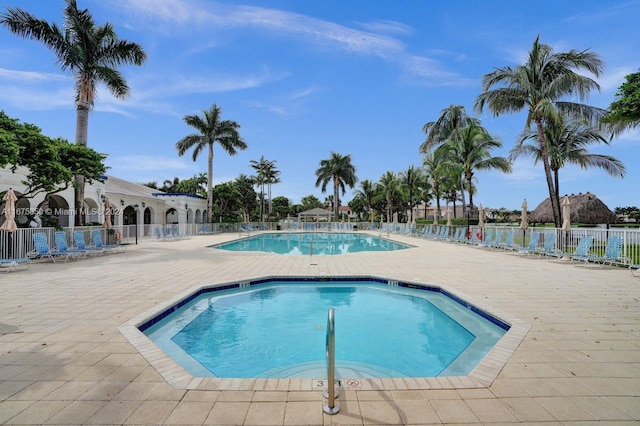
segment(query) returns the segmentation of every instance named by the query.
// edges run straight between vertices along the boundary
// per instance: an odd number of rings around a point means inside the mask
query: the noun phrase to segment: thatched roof
[[[595,195],[588,192],[585,194],[569,195],[571,216],[571,223],[576,222],[590,224],[607,224],[616,222],[616,215]],[[550,199],[548,198],[539,204],[529,217],[529,222],[544,223],[554,223]],[[561,196],[561,204],[565,196]]]

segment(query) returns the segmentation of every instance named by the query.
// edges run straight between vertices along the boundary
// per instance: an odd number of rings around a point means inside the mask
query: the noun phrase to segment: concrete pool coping
[[[138,424],[351,425],[500,424],[636,424],[640,419],[640,278],[634,278],[627,269],[569,264],[561,262],[399,235],[392,238],[415,245],[412,249],[382,254],[359,254],[313,258],[215,252],[204,247],[236,238],[238,234],[221,234],[178,241],[155,241],[129,247],[126,253],[53,264],[35,262],[29,270],[0,275],[2,294],[0,301],[0,424]],[[404,280],[447,284],[472,297],[531,324],[530,330],[489,387],[432,389],[408,390],[404,381],[384,384],[396,389],[346,390],[339,395],[340,412],[333,416],[322,413],[322,391],[301,390],[302,383],[263,383],[262,391],[175,389],[116,329],[125,322],[196,285],[269,275],[315,275],[323,273],[392,276]]]
[[[327,277],[327,274],[313,276],[275,275],[239,279],[234,281],[193,287],[172,299],[166,301],[122,324],[118,329],[122,334],[159,373],[174,387],[180,389],[223,390],[229,389],[240,390],[256,390],[286,388],[292,388],[313,390],[318,388],[318,382],[327,378],[319,377],[312,379],[290,378],[261,378],[241,379],[193,376],[140,331],[140,327],[202,290],[220,287],[243,286],[250,282],[294,278],[309,279]],[[396,378],[342,378],[341,384],[346,390],[365,389],[395,390],[400,386],[406,389],[445,389],[489,387],[529,330],[530,325],[479,300],[475,300],[471,297],[448,285],[401,280],[408,285],[433,287],[449,294],[509,325],[509,329],[470,374],[465,376],[414,377]],[[395,277],[385,277],[366,275],[342,275],[330,276],[335,279],[373,279],[381,281],[396,281]]]

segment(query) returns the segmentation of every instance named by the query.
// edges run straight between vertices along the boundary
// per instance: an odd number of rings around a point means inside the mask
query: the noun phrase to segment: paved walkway
[[[129,247],[126,253],[58,264],[34,264],[29,271],[0,275],[0,424],[242,424],[246,425],[493,424],[533,423],[556,424],[637,424],[640,419],[640,280],[623,269],[575,266],[470,247],[407,237],[396,237],[418,247],[391,253],[368,253],[314,258],[220,252],[204,246],[236,237],[235,233],[171,242],[151,242]],[[172,386],[159,372],[117,329],[128,321],[195,286],[273,275],[318,275],[322,274],[369,275],[447,285],[532,326],[490,387],[460,388],[444,379],[441,388],[416,386],[415,382],[398,380],[385,387],[342,391],[339,401],[341,412],[333,417],[322,413],[322,393],[290,380],[244,389],[206,390]]]

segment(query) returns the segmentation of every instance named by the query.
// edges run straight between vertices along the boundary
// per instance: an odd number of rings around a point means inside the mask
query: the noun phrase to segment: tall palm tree
[[[252,168],[256,171],[256,175],[253,178],[255,184],[260,187],[260,221],[264,221],[264,187],[267,182],[268,171],[271,165],[270,161],[265,159],[262,155],[259,160],[250,160],[250,164]]]
[[[451,162],[454,167],[457,165],[461,169],[466,188],[469,194],[469,205],[472,212],[474,211],[473,196],[473,181],[474,171],[497,170],[507,173],[511,173],[511,164],[506,158],[500,157],[493,157],[490,151],[494,149],[502,147],[502,143],[490,135],[486,129],[476,123],[472,123],[461,129],[458,133],[456,139],[450,139],[440,147],[446,151],[445,155],[447,160]]]
[[[373,217],[374,211],[373,209],[375,194],[376,196],[374,183],[370,179],[366,179],[360,182],[360,189],[356,190],[354,194],[354,198],[360,198],[365,208],[370,214],[370,221],[373,222]]]
[[[78,10],[75,0],[66,0],[66,6],[63,10],[64,24],[63,28],[38,18],[19,8],[7,8],[7,12],[0,15],[0,23],[18,36],[39,41],[53,51],[62,70],[71,73],[75,79],[76,105],[76,143],[87,147],[89,111],[93,108],[99,82],[103,83],[116,98],[124,99],[129,93],[130,89],[121,73],[117,70],[118,66],[127,64],[142,65],[147,57],[140,45],[118,38],[112,24],[97,25],[88,9]],[[75,204],[76,211],[80,212],[84,205],[84,176],[76,175]],[[85,217],[81,214],[75,214],[75,225],[82,225]]]
[[[346,186],[353,188],[358,180],[356,176],[356,169],[352,164],[350,155],[342,155],[331,151],[331,158],[320,161],[320,166],[315,173],[317,177],[316,183],[316,187],[321,186],[321,191],[324,193],[329,182],[333,182],[333,200],[334,220],[337,221],[339,219],[340,193],[345,194],[346,190]]]
[[[608,144],[608,139],[602,130],[598,127],[592,126],[585,122],[575,121],[566,122],[563,117],[558,123],[549,123],[544,126],[544,132],[551,170],[553,174],[556,197],[560,198],[559,181],[559,170],[567,164],[575,164],[586,170],[591,167],[600,168],[613,177],[624,177],[626,169],[621,161],[611,156],[606,155],[589,153],[587,149],[589,145],[601,143]],[[525,156],[533,157],[535,163],[541,160],[542,156],[537,131],[530,130],[523,133],[519,138],[515,147],[511,150],[509,158],[513,160]]]
[[[424,182],[422,169],[411,165],[407,170],[400,173],[400,185],[406,192],[408,200],[410,214],[408,220],[411,223],[414,219],[414,208],[417,204],[419,195]]]
[[[270,161],[265,174],[266,181],[268,188],[268,213],[271,214],[272,212],[272,191],[271,193],[272,185],[275,184],[282,182],[279,177],[280,171],[275,167],[276,161]]]
[[[472,117],[467,114],[464,106],[460,105],[450,105],[449,107],[442,110],[438,119],[432,122],[428,122],[423,126],[422,131],[426,134],[426,138],[419,148],[420,153],[426,154],[433,148],[441,145],[448,140],[456,139],[456,135],[464,128],[471,124],[478,123],[477,119]]]
[[[433,218],[437,218],[440,214],[441,206],[440,207],[441,191],[441,187],[443,183],[449,176],[450,169],[445,156],[445,151],[438,149],[426,152],[423,159],[423,164],[425,172],[429,178],[433,190],[433,194],[436,200],[436,211]]]
[[[394,205],[393,201],[399,189],[400,184],[397,175],[391,171],[387,171],[386,173],[382,175],[378,182],[377,186],[379,191],[384,195],[385,199],[387,222],[391,222],[394,211]]]
[[[566,97],[577,97],[581,102],[587,99],[589,92],[593,89],[599,90],[599,85],[591,78],[578,72],[585,71],[597,77],[603,72],[604,64],[598,55],[588,50],[563,52],[554,52],[551,46],[540,43],[538,36],[534,42],[526,63],[513,68],[509,66],[503,67],[483,76],[482,92],[475,101],[475,109],[481,113],[486,106],[495,116],[527,110],[525,129],[534,127],[537,132],[541,158],[543,164],[556,227],[561,227],[560,201],[556,194],[544,130],[544,124],[549,122],[557,123],[561,114],[567,114],[574,118],[581,118],[595,124],[606,114],[605,110],[570,101],[561,101]]]
[[[238,132],[240,126],[237,122],[229,120],[221,120],[221,110],[214,102],[210,109],[203,111],[203,116],[195,115],[186,115],[183,119],[186,124],[196,129],[198,133],[191,134],[183,138],[175,144],[180,156],[184,155],[189,149],[193,148],[192,159],[196,161],[200,153],[208,147],[207,194],[207,219],[208,223],[212,223],[213,205],[213,193],[212,189],[213,177],[214,144],[217,142],[228,154],[232,156],[236,154],[238,149],[243,150],[247,148],[247,145]]]

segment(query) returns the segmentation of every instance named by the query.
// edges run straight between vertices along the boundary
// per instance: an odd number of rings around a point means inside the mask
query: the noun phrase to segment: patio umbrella
[[[451,210],[451,206],[449,206],[448,205],[446,214],[447,220],[446,226],[449,226],[449,228],[452,224],[451,219],[451,215],[452,211]]]
[[[17,230],[17,226],[15,220],[15,202],[17,198],[13,190],[10,187],[9,189],[3,198],[5,202],[5,208],[4,210],[5,220],[1,226],[0,224],[0,230],[3,230],[9,232],[8,238],[12,238],[13,232]],[[12,243],[9,239],[8,249],[9,249],[8,257],[12,259]]]
[[[394,212],[393,215],[393,223],[396,224],[398,223],[398,216],[397,212]]]
[[[570,206],[571,204],[568,196],[565,196],[562,203],[562,217],[563,219],[562,230],[567,231],[571,231],[570,210]]]
[[[13,190],[10,188],[2,199],[6,202],[5,207],[5,219],[4,223],[0,226],[0,230],[3,230],[9,232],[13,232],[17,230],[17,226],[15,220],[15,212],[16,214],[15,206],[15,202],[18,200]]]
[[[111,207],[110,203],[108,199],[105,199],[104,204],[104,220],[103,227],[107,229],[111,228]]]
[[[525,198],[522,205],[521,221],[520,228],[521,229],[526,230],[528,227],[527,208],[527,203]]]
[[[480,203],[479,210],[479,217],[478,226],[481,230],[484,226],[484,221],[485,215],[483,206]]]
[[[439,224],[438,221],[438,216],[439,212],[437,208],[434,211],[434,219],[433,223],[434,225],[438,225]]]

